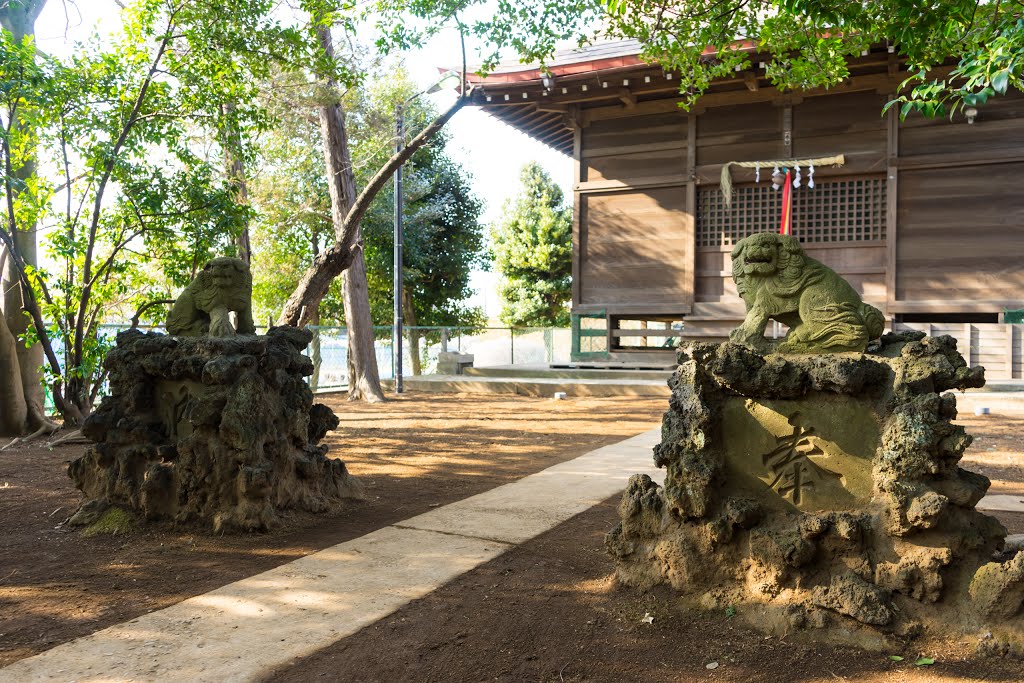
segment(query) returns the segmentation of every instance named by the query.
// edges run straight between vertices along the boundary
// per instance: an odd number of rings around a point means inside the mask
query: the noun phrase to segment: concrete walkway
[[[1024,495],[989,494],[983,497],[976,507],[978,510],[987,511],[998,511],[1024,513]]]
[[[624,489],[628,476],[643,472],[662,482],[664,473],[654,468],[651,449],[661,440],[659,427],[495,489],[443,507],[127,622],[70,642],[0,669],[0,683],[26,683],[32,681],[75,681],[97,683],[129,681],[252,681],[295,658],[306,656],[352,634],[515,546],[548,530]]]

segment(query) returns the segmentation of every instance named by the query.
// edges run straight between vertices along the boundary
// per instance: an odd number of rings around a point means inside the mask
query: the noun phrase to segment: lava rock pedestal
[[[304,378],[313,372],[312,362],[302,353],[312,337],[308,331],[290,327],[271,328],[266,336],[179,337],[129,330],[118,334],[116,347],[106,357],[111,392],[81,430],[95,444],[69,465],[69,474],[85,499],[70,522],[89,525],[112,506],[143,514],[148,519],[201,524],[220,530],[265,530],[278,523],[281,510],[328,511],[344,498],[361,498],[361,487],[341,461],[326,457],[327,447],[318,443],[340,421],[326,405],[316,404]]]
[[[765,355],[738,344],[684,343],[680,348],[678,369],[669,383],[673,391],[654,461],[667,470],[664,488],[645,475],[633,476],[620,504],[621,523],[605,538],[622,582],[642,588],[665,582],[709,609],[734,605],[755,624],[771,632],[821,634],[829,641],[881,647],[896,636],[987,633],[988,639],[1018,649],[1024,642],[1024,554],[1004,551],[1005,528],[974,508],[989,486],[988,479],[957,466],[972,438],[951,422],[957,416],[954,390],[984,385],[983,369],[968,369],[952,338],[907,333],[883,336],[880,346],[869,352],[804,355]]]

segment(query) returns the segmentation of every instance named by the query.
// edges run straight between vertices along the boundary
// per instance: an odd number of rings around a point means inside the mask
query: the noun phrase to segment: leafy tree
[[[406,324],[424,326],[471,326],[479,323],[482,313],[476,309],[467,309],[462,302],[470,296],[469,275],[475,266],[482,265],[483,253],[482,227],[479,222],[482,207],[463,171],[446,154],[448,136],[442,130],[411,157],[403,169],[404,228],[403,273]],[[352,131],[358,142],[355,148],[358,167],[368,170],[377,168],[386,158],[393,143],[393,117],[396,106],[404,103],[406,125],[415,129],[428,124],[437,114],[428,99],[415,97],[416,89],[401,66],[384,65],[380,77],[363,89],[361,102],[354,112]],[[393,312],[394,184],[389,184],[372,205],[364,218],[364,246],[371,285],[371,306],[375,324],[390,324]]]
[[[717,78],[751,66],[749,54],[740,50],[752,41],[769,53],[765,71],[774,84],[784,89],[832,86],[849,75],[847,59],[876,43],[891,43],[907,61],[915,88],[899,98],[902,117],[915,110],[929,116],[952,114],[959,106],[983,104],[989,96],[1005,93],[1009,87],[1021,88],[1021,73],[1024,66],[1024,4],[1019,0],[883,0],[876,2],[828,2],[820,0],[708,0],[668,3],[658,0],[601,0],[608,14],[608,35],[640,39],[646,57],[680,74],[682,91],[691,103]],[[960,58],[959,65],[947,75],[935,78],[930,74],[950,58]],[[707,56],[709,46],[715,52],[714,59]]]
[[[406,321],[411,325],[469,326],[481,323],[482,312],[463,303],[469,295],[469,273],[481,260],[483,248],[479,215],[482,207],[461,170],[444,153],[447,137],[442,133],[415,153],[404,168],[405,226],[404,272]],[[313,143],[319,135],[315,121],[303,113],[293,92],[288,102],[281,102],[279,125],[265,137],[263,174],[254,185],[253,197],[260,216],[254,239],[257,257],[254,272],[254,299],[260,316],[277,310],[284,294],[298,278],[300,268],[310,261],[331,235],[330,203],[321,160]],[[415,89],[399,66],[368,72],[365,86],[349,89],[344,100],[356,182],[360,184],[387,160],[393,146],[394,104],[406,101]],[[388,184],[369,206],[362,220],[362,249],[365,256],[371,316],[375,325],[390,325],[393,308],[393,184]],[[337,280],[320,304],[320,323],[346,324]],[[411,127],[426,125],[436,113],[425,98],[410,101],[405,115]]]
[[[471,327],[484,324],[484,315],[480,308],[466,306],[465,301],[472,293],[469,286],[470,274],[474,267],[483,265],[483,235],[479,218],[483,208],[461,169],[444,154],[445,135],[439,134],[429,147],[422,148],[407,164],[403,185],[405,216],[403,224],[403,317],[408,330],[413,375],[422,373],[418,342],[425,334],[416,327],[431,326]],[[375,319],[380,324],[390,324],[393,310],[394,237],[392,216],[394,192],[378,197],[377,208],[364,219],[364,238]],[[428,341],[437,341],[437,332],[426,335]]]
[[[715,77],[733,77],[737,68],[751,67],[749,54],[739,49],[754,44],[768,53],[767,75],[779,88],[790,89],[835,85],[849,75],[846,59],[877,43],[890,43],[907,61],[913,89],[900,97],[902,116],[914,110],[929,116],[952,114],[961,106],[984,104],[988,98],[1022,86],[1024,58],[1024,0],[880,0],[872,2],[843,2],[836,0],[696,0],[688,2],[657,0],[568,0],[556,4],[548,0],[500,0],[486,19],[470,23],[466,30],[484,41],[490,50],[483,60],[484,71],[495,66],[503,48],[511,47],[524,61],[545,63],[565,40],[583,44],[596,38],[636,38],[644,45],[644,57],[680,75],[680,90],[689,104],[705,91]],[[437,9],[434,3],[390,1],[382,15],[388,26],[379,41],[403,47],[419,44],[437,28],[430,21]],[[448,5],[448,12],[456,17],[468,14],[480,0],[464,0]],[[961,60],[951,72],[938,68],[950,59]],[[408,18],[419,18],[427,27],[419,28]]]
[[[10,207],[19,204],[23,207],[16,223],[6,220],[7,232],[27,266],[37,266],[36,212],[30,208],[31,202],[22,202],[22,192],[36,175],[37,136],[35,114],[29,106],[30,98],[24,97],[46,74],[37,63],[32,35],[35,22],[46,0],[9,0],[0,5],[0,26],[11,38],[0,38],[0,80],[3,84],[4,118],[0,143],[5,164],[0,173],[12,180],[5,184],[4,200]],[[42,363],[42,346],[19,342],[31,325],[31,319],[24,311],[25,302],[17,267],[4,246],[0,244],[0,399],[5,407],[0,416],[0,435],[19,435],[39,430],[44,432],[54,428],[44,414],[44,396],[37,369]]]
[[[0,66],[14,77],[0,92],[0,108],[7,123],[16,120],[16,112],[31,112],[32,126],[6,127],[2,145],[6,220],[0,236],[16,272],[33,326],[25,335],[28,343],[39,341],[45,352],[45,375],[66,425],[80,424],[91,411],[103,381],[101,362],[107,345],[97,332],[107,313],[141,301],[147,277],[146,260],[164,258],[163,281],[183,284],[212,251],[226,248],[242,223],[247,210],[236,205],[234,192],[194,144],[217,138],[222,103],[250,100],[255,78],[265,71],[269,51],[292,59],[302,46],[297,34],[269,20],[270,0],[234,2],[227,0],[140,0],[122,10],[124,32],[106,49],[95,38],[66,60],[27,57],[35,53],[28,35],[20,43],[6,30],[0,38],[5,57]],[[26,226],[37,225],[47,234],[49,256],[59,267],[50,272],[32,264],[13,237]],[[29,130],[58,176],[46,177],[27,164],[26,144]],[[238,106],[231,122],[253,131],[263,124],[259,109]]]
[[[503,301],[501,320],[508,325],[528,326],[565,325],[569,324],[569,311],[566,305],[571,297],[571,271],[572,249],[571,207],[565,206],[561,189],[537,163],[529,163],[521,171],[522,190],[504,208],[505,219],[492,230],[494,262],[502,277],[499,293]]]
[[[260,137],[259,171],[249,184],[253,211],[252,238],[253,308],[256,321],[275,320],[281,308],[311,260],[333,241],[330,197],[327,184],[315,96],[304,75],[278,73],[267,85],[262,96],[275,124]],[[309,321],[313,324],[344,325],[341,280],[336,280]]]

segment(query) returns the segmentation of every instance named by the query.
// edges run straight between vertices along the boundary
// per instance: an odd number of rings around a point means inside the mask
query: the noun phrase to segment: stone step
[[[584,379],[623,379],[666,380],[675,369],[675,365],[653,365],[643,366],[636,364],[623,364],[574,363],[568,364],[509,366],[475,367],[464,370],[464,376],[481,377]]]
[[[568,396],[588,397],[637,396],[667,397],[671,394],[667,384],[667,376],[663,379],[571,379],[552,377],[519,378],[455,375],[433,375],[403,378],[404,388],[413,391],[451,393],[506,394],[540,397],[551,397],[557,392],[563,392]],[[393,380],[385,380],[381,382],[389,392],[394,386]]]

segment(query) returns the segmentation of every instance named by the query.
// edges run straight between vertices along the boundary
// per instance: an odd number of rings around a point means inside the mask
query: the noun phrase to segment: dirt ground
[[[35,446],[0,452],[0,650],[0,666],[74,638],[170,604],[520,477],[658,425],[666,399],[571,399],[565,402],[531,398],[409,394],[376,407],[327,397],[343,422],[330,441],[333,450],[367,486],[368,500],[349,503],[330,517],[292,516],[283,528],[267,534],[217,537],[174,529],[138,529],[127,535],[86,537],[60,525],[80,499],[64,473],[66,463],[84,450],[83,443],[60,446],[51,451]],[[615,521],[613,499],[502,556],[342,642],[275,674],[268,680],[532,680],[545,681],[854,680],[885,681],[1024,680],[1024,661],[970,658],[955,642],[931,654],[938,660],[933,667],[914,669],[915,652],[897,653],[907,659],[898,664],[881,655],[851,650],[805,646],[768,639],[723,614],[682,612],[667,592],[640,593],[612,585],[610,560],[603,552],[602,537]],[[976,439],[963,465],[993,478],[993,493],[1024,494],[1024,419],[994,415],[963,420]],[[1024,515],[998,514],[1011,533],[1024,533]],[[655,617],[652,625],[639,622],[647,612]]]
[[[350,403],[335,394],[322,397],[342,419],[338,430],[328,437],[332,455],[340,457],[367,488],[367,500],[347,502],[338,512],[327,516],[295,515],[284,528],[266,534],[216,536],[165,529],[142,529],[125,536],[85,536],[60,524],[77,506],[80,496],[65,473],[67,462],[84,452],[85,444],[61,445],[51,451],[37,446],[0,451],[0,652],[0,667],[66,641],[180,601],[451,502],[462,499],[657,426],[665,399],[575,399],[567,401],[521,397],[489,397],[464,395],[408,394],[381,405]]]
[[[743,615],[682,609],[667,589],[645,593],[614,585],[611,561],[603,551],[603,536],[617,519],[617,496],[539,537],[516,548],[338,643],[268,675],[263,683],[414,681],[425,683],[451,681],[651,683],[697,682],[832,683],[839,680],[872,683],[946,683],[987,680],[1020,683],[1024,678],[1024,660],[973,657],[958,643],[941,644],[937,649],[870,653],[854,649],[804,645],[768,637],[742,624]],[[935,659],[935,665],[916,667],[914,663],[922,653]],[[889,654],[905,657],[897,664]]]

